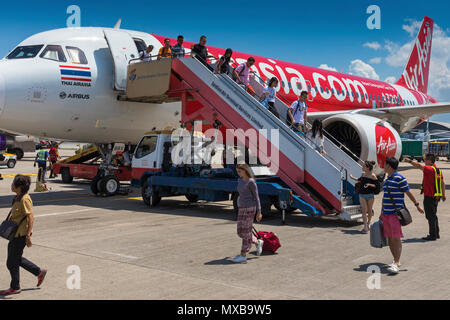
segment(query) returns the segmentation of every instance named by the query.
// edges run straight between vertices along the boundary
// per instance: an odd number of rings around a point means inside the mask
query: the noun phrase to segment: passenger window
[[[300,91],[302,88],[301,83],[297,83],[297,87]]]
[[[138,159],[145,157],[145,156],[150,154],[156,150],[157,141],[158,137],[156,136],[145,136],[137,148],[135,156]]]
[[[323,89],[320,85],[320,90],[323,94]]]
[[[71,59],[71,62],[77,64],[88,64],[87,58],[86,57],[83,51],[76,47],[73,47],[67,46],[66,49],[70,59]]]
[[[17,59],[34,58],[39,52],[42,49],[43,45],[35,45],[31,46],[20,46],[14,49],[6,58],[9,59]]]
[[[47,59],[61,62],[65,62],[67,61],[61,46],[57,45],[48,45],[41,54],[40,57],[44,59]]]

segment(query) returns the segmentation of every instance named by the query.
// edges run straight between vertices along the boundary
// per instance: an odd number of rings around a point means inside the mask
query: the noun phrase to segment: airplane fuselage
[[[114,61],[102,28],[67,28],[40,33],[23,41],[19,46],[43,45],[41,51],[49,45],[60,46],[65,54],[65,61],[43,58],[39,52],[35,57],[26,59],[4,59],[0,61],[0,128],[7,130],[43,137],[100,143],[107,142],[137,143],[139,139],[147,130],[177,127],[180,117],[181,106],[180,102],[158,104],[140,103],[117,100],[118,92],[114,90]],[[350,110],[364,108],[378,108],[407,105],[423,104],[437,101],[424,93],[401,86],[322,69],[299,65],[253,55],[256,60],[253,71],[265,81],[273,76],[280,78],[279,94],[292,103],[303,90],[309,91],[308,102],[309,112]],[[121,30],[130,34],[133,39],[155,47],[152,54],[156,54],[162,46],[164,37],[135,31]],[[68,54],[68,47],[75,47],[83,50],[88,64],[73,63]],[[243,63],[251,55],[234,51],[233,60],[237,63]],[[209,53],[218,58],[226,50],[214,47],[208,47]],[[185,48],[188,53],[191,43],[185,42]],[[176,39],[171,39],[173,45]]]

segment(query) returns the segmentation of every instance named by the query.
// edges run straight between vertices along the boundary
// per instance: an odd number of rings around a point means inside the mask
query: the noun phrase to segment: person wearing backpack
[[[13,294],[17,294],[21,292],[20,283],[20,266],[38,278],[37,287],[41,285],[48,271],[40,268],[30,261],[23,257],[24,246],[31,247],[32,245],[31,237],[33,228],[34,218],[32,210],[33,206],[32,200],[28,193],[30,187],[31,181],[30,177],[22,175],[17,175],[12,182],[11,189],[16,195],[13,200],[11,212],[8,219],[18,225],[18,228],[14,238],[8,242],[8,246],[7,267],[11,275],[10,289],[0,291],[0,295],[5,296]]]
[[[255,94],[254,90],[250,84],[249,85],[251,69],[255,62],[255,60],[253,57],[249,57],[246,62],[241,64],[234,69],[233,72],[233,78],[236,82],[244,87],[248,93],[254,96]]]
[[[231,48],[227,48],[223,56],[221,56],[217,64],[217,66],[216,73],[221,74],[230,74],[230,66],[232,54],[233,52]]]
[[[169,58],[173,57],[172,56],[172,49],[170,43],[170,39],[166,38],[164,41],[164,46],[160,48],[157,59],[158,60]]]
[[[365,161],[362,168],[363,171],[361,177],[357,178],[350,174],[350,178],[358,182],[359,186],[358,188],[355,186],[359,194],[359,198],[364,226],[363,230],[360,231],[363,233],[368,233],[370,227],[372,215],[373,211],[372,211],[375,198],[375,194],[378,188],[379,191],[379,181],[377,177],[373,172],[373,170],[375,163],[374,161]]]
[[[292,124],[295,130],[297,130],[300,132],[307,132],[307,109],[306,100],[308,96],[308,92],[303,90],[297,100],[293,102],[288,110],[288,114],[290,118]]]
[[[237,233],[240,238],[242,238],[242,242],[241,253],[232,259],[232,262],[237,263],[245,263],[247,260],[247,254],[250,250],[253,242],[256,245],[258,257],[261,254],[264,241],[261,239],[258,240],[252,233],[254,217],[256,213],[256,220],[261,221],[262,217],[257,185],[248,165],[246,164],[239,164],[237,167],[237,172],[239,176],[238,185],[238,190],[239,194],[238,203],[239,210],[238,212]]]

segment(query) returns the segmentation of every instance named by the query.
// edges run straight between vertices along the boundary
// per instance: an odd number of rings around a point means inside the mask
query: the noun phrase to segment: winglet
[[[114,29],[120,29],[121,24],[122,20],[120,17],[119,19],[116,23],[114,27]]]

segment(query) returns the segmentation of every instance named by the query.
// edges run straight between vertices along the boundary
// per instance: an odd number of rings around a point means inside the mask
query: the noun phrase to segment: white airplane
[[[113,28],[100,28],[88,27],[59,29],[36,34],[23,41],[0,62],[0,128],[8,131],[49,138],[97,143],[129,143],[135,145],[146,131],[179,126],[181,102],[161,103],[145,103],[122,101],[117,97],[126,87],[128,63],[149,45],[154,45],[153,55],[162,47],[165,38],[142,32],[119,29],[119,23]],[[332,131],[349,147],[359,146],[354,150],[363,158],[375,158],[387,149],[394,155],[400,153],[397,147],[390,148],[400,144],[400,138],[396,130],[404,131],[420,123],[433,114],[450,112],[450,103],[440,103],[426,94],[428,78],[433,22],[431,18],[425,17],[407,66],[400,80],[394,85],[383,82],[256,56],[257,63],[251,68],[265,80],[275,75],[281,80],[277,91],[286,95],[288,100],[294,101],[300,90],[308,89],[311,118],[324,119],[324,126]],[[380,119],[389,121],[393,126],[378,134],[376,130]],[[245,61],[249,54],[233,52],[234,61],[239,62]],[[209,52],[216,56],[223,53],[224,49],[209,47]],[[186,52],[190,44],[185,42]]]

